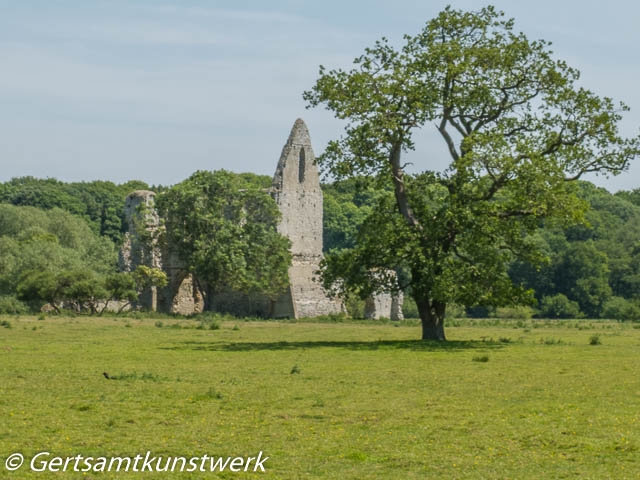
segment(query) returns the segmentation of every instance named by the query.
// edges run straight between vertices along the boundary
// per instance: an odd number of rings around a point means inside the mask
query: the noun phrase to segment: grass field
[[[544,479],[548,478],[613,479],[640,479],[640,331],[635,324],[581,321],[458,321],[446,331],[450,341],[442,345],[417,341],[419,327],[390,325],[224,321],[218,330],[192,328],[197,323],[186,320],[143,320],[110,318],[0,317],[11,328],[0,328],[0,478],[215,478],[215,474],[120,473],[116,474],[29,473],[27,463],[36,452],[47,451],[56,456],[131,456],[151,450],[154,455],[191,456],[205,454],[218,456],[267,454],[266,474],[224,473],[221,478],[315,478],[342,479],[399,478]],[[5,471],[5,458],[16,451],[25,454],[25,465],[15,473]],[[104,370],[116,380],[104,379]]]

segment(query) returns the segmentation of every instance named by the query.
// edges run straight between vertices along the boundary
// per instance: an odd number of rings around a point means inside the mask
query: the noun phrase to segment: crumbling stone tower
[[[283,148],[273,179],[271,192],[282,214],[282,218],[277,231],[291,240],[292,265],[289,269],[289,290],[275,303],[272,316],[296,318],[324,315],[342,311],[341,301],[328,298],[325,291],[315,277],[322,257],[323,237],[323,194],[320,186],[319,175],[308,130],[302,119],[297,119]]]
[[[125,235],[124,242],[119,252],[119,267],[121,271],[130,272],[142,265],[154,268],[162,268],[163,264],[160,252],[155,246],[154,236],[159,226],[159,218],[155,209],[155,193],[147,190],[138,190],[131,192],[126,198],[124,212],[130,229]],[[138,301],[139,306],[151,310],[156,310],[158,306],[158,293],[156,287],[152,287],[143,293]]]
[[[125,200],[125,215],[130,229],[125,235],[125,240],[119,252],[119,267],[121,271],[133,271],[140,265],[161,269],[167,274],[168,284],[165,288],[159,289],[152,287],[141,295],[137,305],[145,309],[187,315],[201,312],[204,307],[204,301],[197,280],[185,268],[183,263],[171,249],[159,249],[156,237],[160,228],[160,220],[155,205],[155,193],[147,190],[138,190],[130,193]]]
[[[294,318],[311,317],[342,312],[342,302],[337,299],[330,299],[315,276],[322,258],[323,236],[323,197],[308,130],[303,121],[299,118],[294,124],[277,166],[270,191],[282,214],[277,231],[291,240],[292,264],[289,269],[289,285],[286,292],[273,304],[266,297],[258,295],[252,296],[233,291],[221,292],[212,299],[208,308],[240,315],[257,315]],[[186,270],[183,263],[168,245],[166,249],[160,250],[154,241],[146,242],[144,237],[153,236],[161,226],[154,206],[155,192],[141,190],[130,193],[126,200],[125,210],[130,229],[120,253],[120,268],[124,271],[133,271],[139,264],[163,269],[168,276],[169,284],[159,292],[154,289],[143,296],[139,304],[145,308],[183,314],[190,314],[203,311],[204,303],[199,280]]]

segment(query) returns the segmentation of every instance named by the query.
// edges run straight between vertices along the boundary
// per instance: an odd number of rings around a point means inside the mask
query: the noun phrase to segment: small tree
[[[579,318],[585,316],[580,310],[578,303],[570,300],[562,293],[551,296],[547,296],[543,297],[540,303],[540,315],[544,318]]]
[[[288,268],[291,262],[290,241],[275,230],[281,214],[275,202],[268,193],[234,174],[221,170],[216,172],[198,171],[186,180],[160,195],[157,201],[158,210],[165,219],[165,232],[167,244],[173,248],[188,268],[204,285],[205,302],[210,303],[212,296],[228,288],[249,294],[263,294],[274,300],[282,293],[288,284]]]
[[[93,314],[97,313],[99,304],[107,295],[102,278],[93,272],[85,270],[64,270],[56,273],[49,271],[29,271],[24,274],[17,288],[19,298],[27,301],[38,302],[48,302],[58,313],[61,306],[79,311],[87,310]]]
[[[506,272],[507,262],[515,258],[535,263],[544,257],[528,238],[545,218],[570,223],[582,220],[585,204],[576,197],[575,181],[588,172],[620,173],[640,151],[640,138],[621,139],[617,126],[625,107],[577,86],[578,71],[553,58],[546,41],[529,41],[523,33],[513,33],[513,19],[505,20],[502,13],[489,6],[475,13],[445,9],[415,37],[407,36],[401,49],[395,49],[383,38],[354,61],[357,67],[349,71],[320,69],[320,78],[304,96],[311,106],[324,105],[347,123],[344,138],[331,142],[318,161],[329,172],[339,178],[362,175],[393,186],[393,194],[385,197],[361,229],[355,249],[326,257],[323,274],[325,286],[358,291],[395,289],[392,279],[374,273],[386,268],[406,270],[409,274],[406,284],[417,304],[422,322],[422,339],[445,340],[444,319],[448,303],[502,305],[526,302],[532,294],[512,284]],[[407,175],[401,154],[414,148],[413,133],[427,125],[434,125],[452,162],[444,172],[425,171],[416,175]]]
[[[111,301],[118,301],[122,302],[118,310],[119,313],[138,300],[143,293],[153,287],[158,288],[162,288],[166,286],[168,282],[167,276],[161,269],[140,265],[132,272],[120,272],[108,276],[105,281],[105,287],[107,292],[107,298],[100,312],[102,314],[107,308]]]

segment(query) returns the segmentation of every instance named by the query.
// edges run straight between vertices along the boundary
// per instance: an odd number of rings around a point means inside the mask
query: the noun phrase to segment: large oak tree
[[[585,205],[576,195],[575,181],[590,172],[620,173],[640,151],[640,137],[625,139],[619,134],[618,123],[627,107],[578,86],[579,72],[553,56],[546,41],[529,41],[525,35],[513,31],[514,21],[489,6],[473,13],[446,8],[415,36],[405,36],[402,48],[394,48],[384,37],[354,61],[355,67],[350,71],[321,69],[318,81],[304,96],[311,106],[323,105],[346,123],[344,137],[330,143],[318,163],[336,177],[366,176],[392,186],[393,195],[384,197],[360,230],[355,248],[327,257],[323,270],[325,286],[364,293],[398,288],[394,275],[385,275],[389,268],[408,272],[405,284],[416,301],[422,322],[422,339],[445,340],[444,321],[447,305],[453,302],[463,304],[512,304],[526,301],[532,293],[512,284],[506,272],[506,262],[515,258],[535,263],[543,260],[544,255],[529,238],[542,221],[575,222],[582,220]],[[423,173],[409,175],[405,170],[402,154],[414,148],[413,135],[427,126],[437,129],[451,161],[446,171],[434,171],[425,158]]]

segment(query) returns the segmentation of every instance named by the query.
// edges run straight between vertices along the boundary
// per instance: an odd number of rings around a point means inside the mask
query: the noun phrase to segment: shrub
[[[464,307],[457,304],[451,304],[447,306],[446,314],[446,318],[450,319],[455,318],[463,318],[466,316],[466,312]]]
[[[486,318],[491,317],[495,310],[494,307],[489,306],[485,306],[479,305],[481,306],[472,306],[466,308],[466,315],[471,318]]]
[[[514,306],[512,307],[503,307],[497,308],[495,315],[497,318],[506,319],[529,319],[533,317],[534,312],[532,308],[528,306]]]
[[[26,304],[19,300],[13,295],[2,295],[0,298],[0,314],[22,314],[27,313],[29,309]]]
[[[8,328],[8,329],[12,328],[12,324],[8,321],[6,320],[2,320],[4,321],[0,321],[0,327]]]
[[[344,302],[345,308],[348,316],[355,319],[361,319],[365,318],[365,301],[359,298],[358,296],[352,294],[347,296]]]
[[[592,335],[590,338],[589,344],[592,345],[601,345],[602,342],[601,341],[599,336],[597,335]]]
[[[635,304],[630,301],[623,298],[614,296],[605,302],[602,314],[603,318],[619,320],[636,320],[640,319],[640,308]]]
[[[485,363],[489,361],[489,356],[487,355],[483,355],[481,356],[474,356],[472,359],[472,361],[476,362]]]
[[[553,296],[545,296],[540,303],[540,316],[543,318],[580,318],[584,316],[580,310],[578,303],[570,300],[563,294],[558,294]]]
[[[409,295],[405,295],[402,309],[404,318],[419,318],[419,314],[417,306],[414,300]]]

